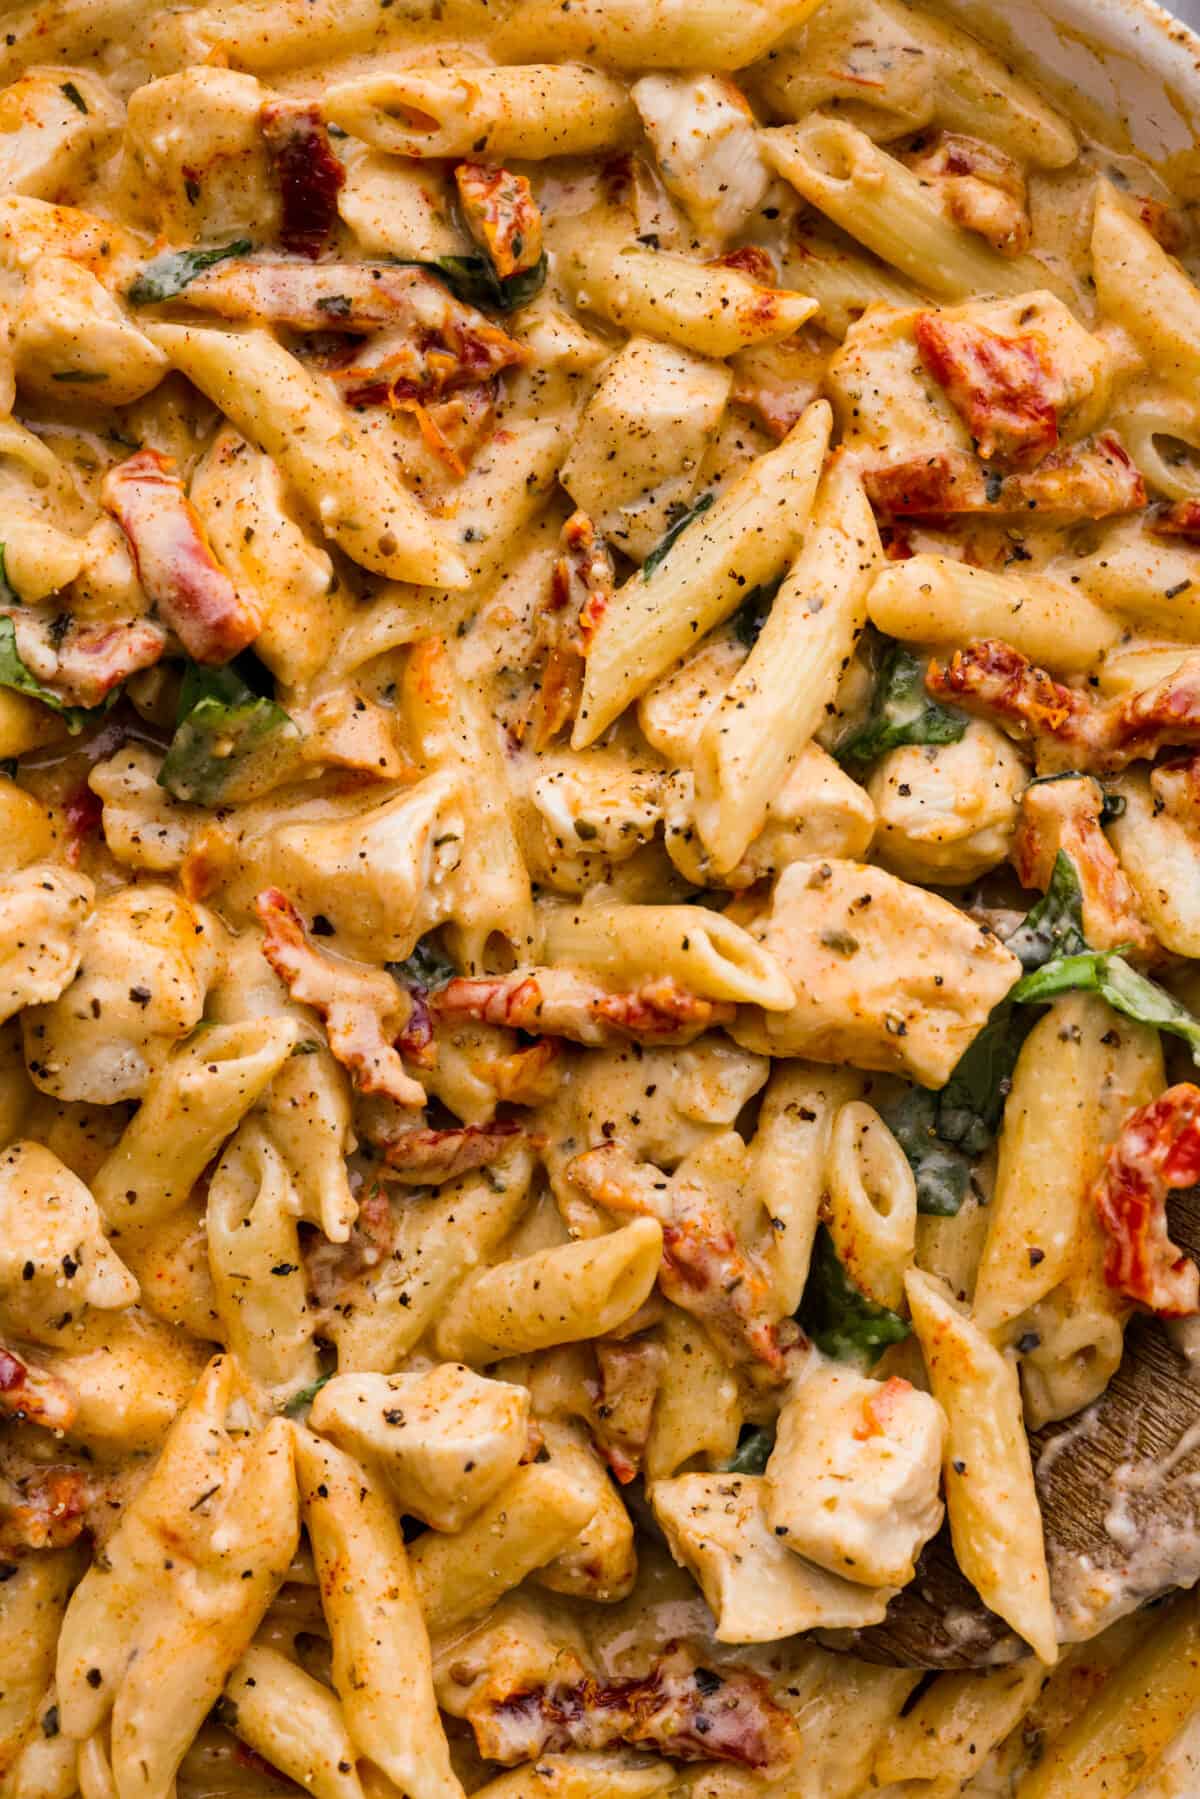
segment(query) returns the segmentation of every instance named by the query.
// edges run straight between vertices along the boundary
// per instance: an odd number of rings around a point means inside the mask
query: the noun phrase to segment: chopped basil
[[[388,971],[403,985],[427,990],[442,986],[457,975],[457,969],[430,937],[420,939],[411,953],[404,961],[387,963]]]
[[[849,1277],[825,1225],[819,1225],[817,1230],[806,1286],[797,1315],[798,1322],[821,1351],[835,1359],[874,1363],[885,1348],[909,1335],[910,1324],[893,1311],[867,1298]]]
[[[764,1472],[774,1446],[774,1433],[764,1428],[753,1426],[743,1426],[734,1455],[723,1465],[724,1471],[743,1474],[760,1475]]]
[[[712,492],[706,492],[676,519],[647,555],[642,567],[642,579],[648,580],[681,535],[696,520],[711,508],[715,497]]]
[[[735,636],[748,648],[754,648],[768,617],[774,600],[782,584],[783,576],[774,580],[756,585],[742,602],[732,620]]]
[[[142,269],[129,288],[127,297],[135,305],[153,304],[175,297],[204,271],[226,259],[249,255],[253,247],[248,239],[237,239],[225,245],[206,249],[191,249],[166,252],[155,258]]]
[[[943,1141],[938,1133],[938,1096],[922,1088],[914,1088],[898,1100],[880,1110],[912,1168],[916,1182],[918,1210],[925,1215],[956,1216],[969,1188],[970,1160],[961,1150]]]
[[[0,541],[0,605],[17,605],[21,603],[7,576],[6,561],[6,549],[4,544]]]
[[[41,684],[22,661],[17,648],[15,627],[12,618],[4,616],[0,618],[0,686],[37,700],[62,716],[69,732],[74,736],[99,715],[102,708],[87,708],[68,705],[59,694]],[[11,601],[15,601],[4,574],[3,560],[0,554],[0,583]]]
[[[78,369],[72,370],[55,371],[51,374],[53,380],[60,383],[83,384],[103,382],[108,378],[104,371]]]
[[[1037,969],[1054,958],[1079,952],[1086,948],[1082,918],[1082,892],[1075,867],[1068,855],[1060,850],[1056,857],[1049,885],[1043,897],[1030,911],[1021,926],[1006,940],[1005,947],[1017,954],[1026,973]]]
[[[401,265],[421,268],[443,280],[457,298],[464,303],[508,313],[526,305],[539,293],[545,282],[548,266],[544,252],[536,264],[507,278],[499,277],[490,258],[481,252],[462,255],[450,255],[431,260],[403,259]]]
[[[85,115],[89,114],[89,108],[84,98],[75,83],[68,80],[60,85],[60,90],[69,102],[81,113]]]
[[[999,1003],[961,1058],[944,1087],[935,1095],[937,1103],[937,1136],[970,1155],[979,1155],[990,1146],[999,1128],[1016,1063],[1026,1035],[1032,1027],[1033,1018],[1015,1009],[1009,996]]]
[[[307,1412],[318,1392],[333,1378],[332,1374],[325,1374],[309,1385],[301,1389],[288,1400],[283,1409],[286,1416],[293,1417],[300,1416]]]
[[[964,713],[943,706],[926,692],[922,662],[901,643],[893,643],[886,651],[879,666],[868,719],[835,749],[838,761],[860,764],[869,763],[893,748],[911,745],[946,744],[961,741],[969,721]]]
[[[1132,968],[1118,951],[1087,951],[1063,955],[1024,977],[1012,991],[1012,1000],[1024,1003],[1045,1002],[1071,991],[1096,992],[1115,1010],[1134,1021],[1154,1026],[1187,1042],[1195,1062],[1200,1066],[1200,1021],[1164,988]]]
[[[189,663],[183,682],[175,732],[158,775],[158,783],[178,799],[208,805],[244,801],[268,790],[285,778],[296,758],[302,735],[290,717],[274,700],[257,694],[232,665],[215,669]]]

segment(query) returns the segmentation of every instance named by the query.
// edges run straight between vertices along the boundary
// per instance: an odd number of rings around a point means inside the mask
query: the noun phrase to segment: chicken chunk
[[[691,1473],[654,1483],[650,1491],[651,1502],[675,1559],[693,1573],[716,1619],[717,1641],[733,1643],[773,1642],[805,1630],[857,1628],[881,1621],[895,1589],[873,1588],[854,1583],[793,1555],[769,1526],[764,1508],[767,1485],[763,1476]]]
[[[311,1426],[358,1459],[373,1461],[382,1471],[399,1508],[440,1531],[458,1531],[500,1491],[524,1458],[529,1440],[530,1395],[526,1388],[484,1377],[459,1364],[443,1363],[423,1373],[389,1375],[371,1373],[338,1375],[315,1397]]]
[[[789,1012],[774,1014],[743,1007],[731,1034],[746,1047],[775,1055],[798,1056],[905,1074],[928,1087],[941,1087],[999,1000],[1021,975],[1021,964],[996,938],[945,900],[882,871],[848,861],[794,863],[779,880],[770,911],[749,928],[772,951],[793,983],[798,1002]]]
[[[901,1379],[875,1380],[823,1359],[802,1373],[778,1420],[776,1442],[765,1472],[765,1517],[775,1535],[789,1549],[837,1575],[866,1587],[903,1587],[913,1578],[918,1553],[940,1526],[944,1510],[939,1495],[946,1422],[937,1401]]]
[[[702,459],[717,429],[731,390],[732,376],[727,366],[665,343],[635,336],[612,358],[590,400],[561,473],[564,487],[601,533],[637,561],[643,561],[679,510],[686,508],[696,488]]]

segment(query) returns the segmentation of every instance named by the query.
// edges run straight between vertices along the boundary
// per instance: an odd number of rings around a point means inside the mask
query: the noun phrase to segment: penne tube
[[[592,1515],[596,1503],[590,1487],[552,1464],[530,1464],[518,1470],[497,1496],[460,1530],[450,1535],[430,1531],[418,1539],[409,1553],[413,1584],[428,1630],[436,1635],[488,1610],[502,1595],[571,1546]]]
[[[662,1256],[662,1227],[656,1219],[641,1217],[605,1235],[559,1245],[501,1263],[467,1277],[447,1305],[435,1331],[436,1352],[445,1359],[482,1363],[606,1334],[630,1318],[646,1300],[654,1286]]]
[[[1200,1708],[1200,1604],[1194,1591],[1180,1595],[1165,1608],[1155,1629],[1117,1669],[1090,1704],[1076,1710],[1073,1718],[1018,1784],[1017,1799],[1056,1799],[1068,1793],[1072,1799],[1126,1799],[1136,1792],[1153,1793],[1153,1769],[1164,1749]],[[1170,1782],[1181,1796],[1187,1789]]]
[[[1200,292],[1179,264],[1158,243],[1142,223],[1125,210],[1108,181],[1100,181],[1097,192],[1091,244],[1094,279],[1101,312],[1124,327],[1157,376],[1192,397],[1200,377]]]
[[[665,976],[700,998],[760,1005],[768,1010],[787,1010],[795,1003],[793,988],[773,957],[741,927],[719,913],[689,906],[627,906],[596,903],[577,905],[550,902],[539,909],[543,958],[548,962],[584,969],[622,989]]]
[[[203,1030],[168,1059],[150,1080],[140,1107],[92,1181],[93,1194],[108,1223],[138,1232],[183,1205],[206,1166],[289,1057],[304,1028],[296,1018],[280,1017]]]
[[[867,611],[873,625],[890,637],[922,645],[960,645],[986,638],[999,638],[1057,675],[1086,673],[1121,637],[1121,627],[1108,610],[1089,599],[1085,592],[1043,576],[993,572],[942,556],[922,554],[882,567],[867,595]]]
[[[989,1751],[1015,1727],[1038,1695],[1046,1678],[1043,1668],[1033,1659],[985,1673],[945,1673],[921,1693],[915,1706],[894,1722],[876,1756],[872,1774],[881,1785],[909,1781],[939,1785],[943,1781],[965,1784],[984,1764]]]
[[[624,84],[598,70],[570,64],[531,64],[511,67],[413,68],[356,78],[330,86],[322,99],[322,116],[372,147],[396,155],[420,157],[483,157],[497,161],[587,154],[621,147],[638,136],[638,116]]]
[[[209,1183],[205,1234],[222,1338],[256,1379],[269,1389],[297,1390],[316,1380],[318,1369],[313,1339],[316,1319],[309,1311],[297,1219],[300,1203],[285,1163],[260,1124],[248,1120],[228,1145]]]
[[[475,1799],[646,1799],[676,1791],[676,1766],[658,1758],[638,1756],[630,1751],[615,1757],[612,1751],[582,1752],[541,1755],[536,1762],[504,1773],[477,1790]],[[23,1793],[15,1799],[28,1799]]]
[[[337,1700],[330,1690],[274,1648],[253,1643],[228,1679],[224,1697],[234,1711],[225,1714],[234,1733],[278,1770],[322,1799],[361,1799],[362,1790],[354,1764],[357,1758]]]
[[[832,418],[827,402],[812,403],[779,447],[756,459],[740,477],[672,542],[649,572],[639,571],[619,590],[600,620],[587,660],[583,694],[572,740],[574,748],[585,748],[601,735],[619,714],[707,632],[730,616],[755,588],[772,580],[794,555],[803,538],[823,464]]]
[[[802,124],[765,129],[759,137],[765,159],[813,206],[920,287],[955,301],[987,295],[1015,295],[1049,287],[1059,292],[1061,285],[1043,263],[1029,255],[1006,259],[948,219],[916,175],[847,122],[815,113]]]
[[[353,417],[322,388],[314,376],[265,330],[225,331],[202,327],[147,323],[145,332],[171,360],[252,442],[276,460],[330,538],[351,558],[372,571],[395,579],[456,588],[467,584],[467,571],[456,551],[442,540],[433,521],[387,466]]]
[[[752,346],[791,336],[817,309],[817,301],[800,293],[763,286],[739,270],[661,251],[586,241],[575,249],[571,259],[575,304],[600,313],[629,333],[666,339],[708,357],[725,357]]]
[[[825,1196],[829,1145],[836,1116],[863,1092],[863,1077],[853,1070],[825,1068],[794,1060],[778,1064],[765,1091],[752,1146],[751,1185],[772,1224],[773,1237],[770,1252],[779,1311],[784,1317],[796,1313],[803,1295],[822,1201]]]
[[[1021,1315],[1068,1277],[1086,1251],[1086,1238],[1093,1232],[1090,1191],[1124,1116],[1155,1097],[1165,1083],[1157,1032],[1122,1019],[1118,1027],[1110,1008],[1094,995],[1064,995],[1036,1025],[1024,1044],[1014,1071],[1000,1139],[996,1179],[974,1296],[974,1316],[981,1329],[992,1333]]]
[[[1043,1663],[1052,1665],[1058,1654],[1041,1519],[1015,1367],[956,1306],[945,1283],[913,1268],[906,1273],[905,1289],[933,1392],[946,1415],[949,1427],[944,1462],[945,1497],[955,1557],[984,1602],[1025,1639]]]
[[[868,307],[879,302],[906,311],[921,304],[921,293],[896,277],[886,265],[861,252],[852,239],[810,227],[806,219],[802,227],[798,227],[781,262],[787,283],[818,301],[817,323],[840,342]]]
[[[764,825],[770,807],[805,745],[828,717],[831,704],[866,617],[868,588],[883,554],[873,514],[853,467],[835,461],[817,491],[811,526],[749,656],[705,721],[694,754],[696,824],[718,874],[734,868]]]
[[[832,1124],[826,1161],[828,1227],[839,1256],[854,1284],[874,1302],[896,1311],[903,1299],[905,1271],[913,1262],[917,1212],[916,1179],[902,1149],[876,1110],[861,1100],[852,1100],[841,1107]]]
[[[513,0],[493,42],[493,52],[503,61],[522,62],[537,55],[580,56],[622,69],[675,68],[739,69],[761,56],[814,13],[821,0],[748,0],[733,12],[725,0],[575,0],[566,8],[560,0]]]
[[[360,1755],[367,1757],[410,1799],[463,1799],[463,1790],[452,1769],[445,1735],[435,1701],[429,1643],[408,1556],[395,1513],[377,1483],[357,1462],[309,1432],[295,1430],[295,1452],[303,1518],[309,1534],[332,1641],[332,1679],[349,1733]]]
[[[337,1348],[340,1372],[394,1369],[432,1325],[465,1274],[487,1262],[517,1222],[526,1206],[533,1159],[520,1149],[482,1173],[471,1173],[425,1196],[406,1200],[398,1220],[395,1252],[374,1270],[367,1271],[352,1304],[333,1314],[326,1329]]]

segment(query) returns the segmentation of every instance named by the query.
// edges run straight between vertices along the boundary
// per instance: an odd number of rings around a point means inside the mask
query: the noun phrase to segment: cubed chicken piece
[[[6,877],[0,887],[0,1023],[26,1006],[55,1000],[72,981],[79,965],[83,929],[93,898],[92,882],[70,870],[47,863],[36,863]]]
[[[380,1468],[401,1512],[415,1516],[439,1531],[456,1531],[495,1496],[514,1473],[528,1447],[530,1396],[526,1388],[483,1377],[461,1364],[444,1363],[422,1373],[387,1375],[370,1373],[338,1375],[315,1397],[311,1425],[348,1453]]]
[[[848,1580],[869,1587],[902,1587],[914,1576],[916,1556],[940,1526],[944,1510],[939,1494],[946,1421],[935,1399],[901,1379],[873,1380],[846,1366],[820,1361],[803,1373],[778,1420],[776,1442],[765,1472],[765,1516],[776,1538],[795,1553]]]
[[[18,387],[45,400],[71,394],[73,404],[124,405],[141,398],[159,384],[168,367],[166,355],[143,334],[93,274],[64,258],[44,257],[28,277],[14,324],[13,350]]]
[[[593,1052],[581,1061],[541,1120],[547,1139],[544,1152],[550,1179],[564,1212],[582,1199],[566,1170],[573,1157],[616,1136],[631,1154],[670,1171],[688,1154],[730,1130],[743,1108],[767,1081],[770,1063],[733,1045],[716,1033],[683,1048],[631,1045]]]
[[[635,560],[642,561],[668,527],[676,510],[686,507],[695,489],[701,462],[719,424],[733,382],[729,368],[680,348],[643,338],[634,338],[616,355],[604,373],[586,409],[560,477],[575,503],[591,517],[598,529]]]
[[[99,1209],[88,1187],[45,1146],[27,1140],[13,1144],[0,1157],[0,1314],[6,1327],[24,1337],[52,1344],[60,1340],[67,1322],[77,1325],[88,1309],[118,1310],[135,1303],[139,1284],[119,1258],[106,1237]]]
[[[623,861],[654,837],[662,819],[662,775],[655,767],[638,766],[619,753],[600,750],[540,757],[529,795],[543,826],[545,861],[553,861],[556,853],[595,855],[606,861]]]
[[[133,743],[121,748],[112,758],[96,764],[88,778],[89,789],[102,801],[102,834],[108,850],[117,861],[129,867],[165,874],[181,867],[193,835],[206,819],[203,809],[178,802],[156,780],[161,759],[145,745]]]
[[[678,773],[669,780],[664,808],[666,824],[665,847],[674,864],[688,881],[742,892],[762,880],[774,878],[793,862],[823,855],[858,859],[868,853],[875,830],[875,808],[870,794],[850,778],[821,746],[810,742],[799,755],[792,770],[771,803],[764,826],[735,868],[716,876],[694,823],[694,787],[691,773]]]
[[[804,1630],[858,1628],[881,1621],[895,1589],[873,1589],[844,1579],[790,1553],[770,1527],[764,1509],[765,1476],[692,1473],[657,1482],[650,1490],[651,1502],[674,1559],[693,1573],[716,1620],[716,1637],[720,1642],[743,1643],[776,1641]]]
[[[170,241],[190,243],[199,238],[221,239],[244,232],[257,241],[272,240],[278,232],[280,205],[261,122],[262,109],[270,94],[253,76],[215,67],[194,67],[139,86],[130,99],[126,131],[127,179],[134,199]]]
[[[380,961],[405,959],[418,938],[450,915],[453,876],[460,860],[465,826],[457,778],[446,771],[430,776],[381,805],[339,817],[280,823],[247,848],[246,861],[233,872],[237,897],[249,904],[263,884],[278,885],[308,919],[321,915],[332,924],[339,953],[377,965]]]
[[[431,262],[441,256],[466,254],[470,247],[469,239],[454,220],[450,190],[442,164],[429,165],[360,149],[344,156],[346,181],[338,196],[339,217],[352,230],[362,253]]]
[[[721,248],[746,222],[763,201],[771,178],[760,154],[756,119],[742,93],[728,78],[713,74],[680,73],[647,75],[635,83],[631,91],[667,189],[684,208],[704,243]]]
[[[1061,443],[1078,440],[1094,429],[1106,409],[1121,359],[1113,345],[1089,332],[1053,294],[1039,290],[1019,297],[933,310],[906,310],[874,306],[852,327],[828,370],[829,391],[849,445],[867,451],[871,467],[903,465],[919,458],[979,449],[980,454],[1027,469]]]
[[[849,861],[795,862],[779,879],[770,911],[749,926],[783,967],[799,997],[790,1012],[766,1014],[753,1008],[742,1009],[731,1033],[746,1047],[777,1056],[798,1056],[902,1074],[932,1088],[941,1087],[1000,999],[1021,975],[1021,962],[988,931],[947,901],[876,868]]]
[[[1027,768],[1011,742],[990,723],[973,721],[960,742],[941,745],[907,746],[887,752],[874,767],[867,787],[878,816],[876,851],[884,866],[907,881],[957,886],[973,881],[1006,859],[1016,826],[1019,795],[1028,778]]]
[[[189,1034],[200,1021],[207,992],[219,972],[221,957],[216,923],[167,887],[148,885],[120,890],[107,898],[94,910],[77,942],[78,974],[53,1003],[31,1007],[23,1016],[26,1062],[35,1084],[57,1098],[111,1104],[141,1096],[153,1072],[173,1044]]]
[[[48,201],[66,200],[87,184],[99,159],[110,149],[122,125],[122,108],[105,83],[92,73],[78,68],[46,68],[29,72],[0,93],[0,193],[25,195]]]

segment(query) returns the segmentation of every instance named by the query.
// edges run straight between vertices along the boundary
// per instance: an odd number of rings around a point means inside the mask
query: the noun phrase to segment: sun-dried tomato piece
[[[255,911],[264,928],[263,953],[294,999],[315,1008],[324,1023],[331,1053],[347,1069],[360,1092],[385,1094],[405,1107],[424,1107],[426,1094],[417,1081],[409,1076],[394,1045],[405,1025],[410,1009],[406,992],[383,970],[368,968],[317,950],[309,943],[295,907],[279,889],[269,888],[256,895]]]
[[[1181,1082],[1127,1118],[1093,1190],[1093,1201],[1106,1237],[1105,1278],[1122,1295],[1164,1317],[1186,1316],[1200,1311],[1200,1268],[1170,1240],[1166,1210],[1167,1193],[1200,1183],[1200,1086]]]
[[[334,153],[318,105],[278,100],[265,102],[259,119],[279,186],[281,205],[280,243],[287,251],[315,260],[323,250],[337,222],[337,196],[346,180],[344,168]]]
[[[182,480],[174,473],[174,460],[152,449],[143,449],[111,469],[101,489],[102,503],[116,519],[127,537],[142,587],[190,656],[201,663],[222,664],[229,661],[256,638],[262,624],[257,610],[236,588],[213,554],[196,511],[188,500]]]
[[[1015,468],[1033,466],[1057,446],[1059,435],[1058,409],[1065,392],[1047,359],[1043,344],[1036,336],[1005,337],[980,324],[931,311],[918,314],[913,328],[923,366],[940,385],[975,440],[981,458]]]
[[[486,251],[501,281],[536,266],[542,255],[542,219],[528,180],[501,167],[492,167],[469,160],[457,164],[454,173],[465,224],[476,242]]]

